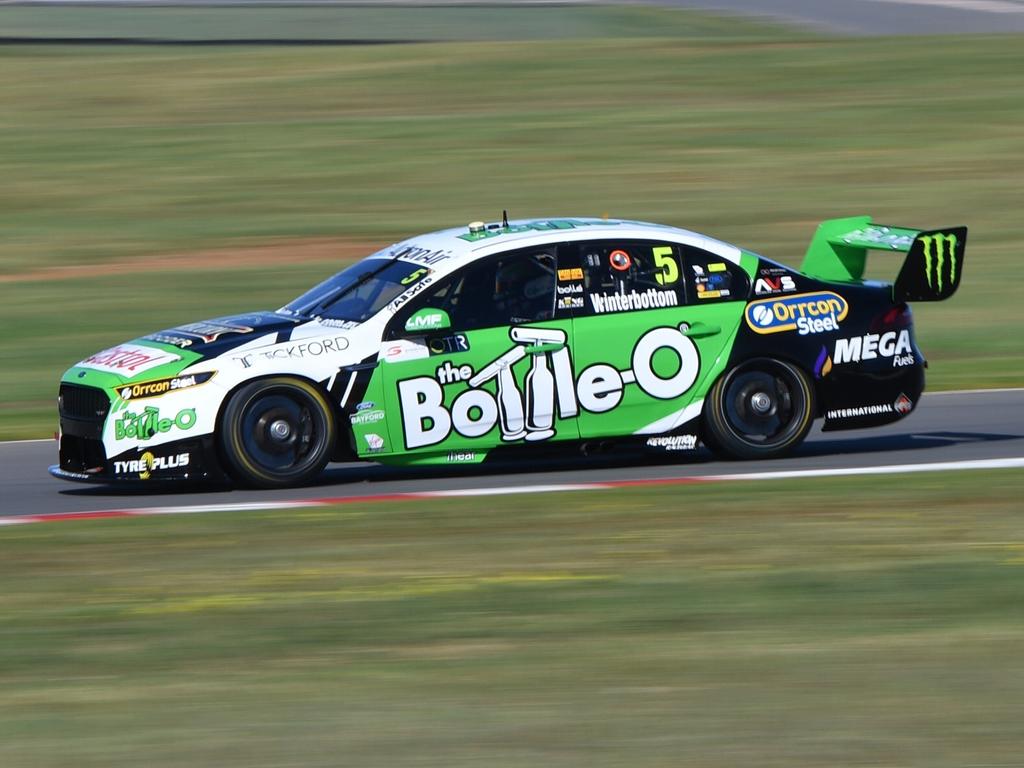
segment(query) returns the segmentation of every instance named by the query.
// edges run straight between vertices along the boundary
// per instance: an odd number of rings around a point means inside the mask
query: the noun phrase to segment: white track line
[[[1011,469],[1024,468],[1024,456],[1014,458],[898,465],[875,467],[819,469],[748,473],[585,483],[573,483],[477,489],[456,489],[436,491],[425,491],[302,500],[263,501],[103,510],[63,513],[47,513],[17,517],[0,517],[0,527],[32,523],[93,519],[221,512],[309,508],[354,503],[382,503],[453,497],[478,497],[524,493],[537,493],[693,484],[860,475],[874,475],[992,469]]]
[[[897,4],[928,6],[963,11],[1002,14],[1019,14],[1024,13],[1024,6],[1010,0],[870,0],[874,2]]]
[[[713,475],[701,478],[710,481],[739,480],[765,480],[819,477],[836,477],[856,475],[875,475],[970,470],[1024,468],[1024,457],[1013,458],[961,461],[957,462],[941,462],[921,464],[904,464],[879,467],[840,468],[780,471],[768,472]]]

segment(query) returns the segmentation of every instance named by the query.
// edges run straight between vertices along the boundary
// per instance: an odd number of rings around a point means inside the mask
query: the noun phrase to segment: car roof
[[[467,226],[446,229],[415,236],[386,248],[373,256],[379,258],[397,258],[423,264],[445,272],[485,256],[514,248],[537,246],[567,241],[599,239],[654,239],[685,244],[705,250],[734,263],[738,263],[741,252],[737,247],[692,231],[670,226],[634,220],[577,217],[525,219],[499,223],[474,222]]]

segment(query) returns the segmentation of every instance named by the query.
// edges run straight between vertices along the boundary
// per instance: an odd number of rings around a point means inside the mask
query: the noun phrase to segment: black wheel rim
[[[269,474],[280,476],[301,474],[320,459],[326,430],[321,411],[303,394],[281,391],[263,392],[246,406],[239,425],[243,450],[250,461]]]
[[[728,382],[723,403],[726,422],[736,437],[749,445],[766,448],[783,445],[799,432],[803,424],[807,405],[804,393],[793,375],[781,367],[758,366],[738,370]]]

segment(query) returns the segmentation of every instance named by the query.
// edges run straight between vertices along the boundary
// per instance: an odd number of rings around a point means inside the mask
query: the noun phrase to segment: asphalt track
[[[662,5],[701,9],[764,18],[813,28],[829,34],[881,36],[887,35],[1009,33],[1024,32],[1024,0],[652,0]]]
[[[817,427],[795,455],[786,459],[758,462],[721,462],[703,451],[662,457],[605,455],[568,458],[539,465],[526,462],[483,468],[403,470],[368,464],[331,465],[316,486],[280,491],[254,491],[203,487],[126,489],[108,486],[77,485],[49,477],[46,468],[57,460],[54,441],[0,443],[0,515],[9,517],[131,508],[288,501],[332,497],[363,497],[431,491],[590,482],[666,480],[676,478],[775,471],[878,467],[895,465],[1024,458],[1024,389],[927,394],[911,417],[885,428],[822,434]]]

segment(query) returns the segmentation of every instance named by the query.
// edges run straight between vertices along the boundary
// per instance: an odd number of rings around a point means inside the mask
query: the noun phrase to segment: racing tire
[[[232,477],[242,484],[265,488],[274,488],[301,485],[314,479],[326,465],[334,448],[336,433],[335,419],[330,404],[321,390],[306,381],[285,377],[274,377],[253,382],[234,392],[222,413],[219,433],[220,443],[228,470]]]
[[[704,423],[704,441],[712,451],[723,458],[746,459],[762,459],[779,457],[789,452],[803,441],[811,427],[815,412],[814,389],[807,375],[800,368],[776,359],[762,358],[744,362],[717,380],[710,390],[706,401]]]

